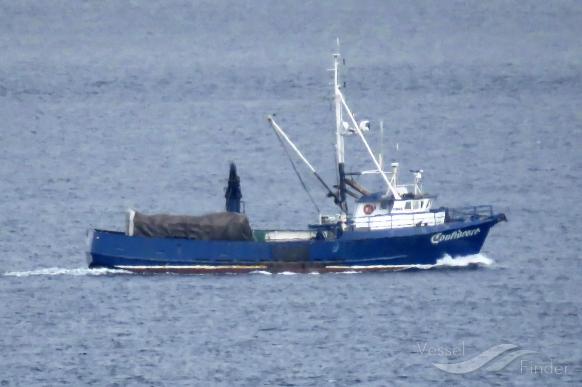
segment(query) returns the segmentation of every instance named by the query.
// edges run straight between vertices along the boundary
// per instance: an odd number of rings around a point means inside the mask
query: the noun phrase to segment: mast
[[[339,38],[338,40],[338,52],[333,55],[334,59],[334,95],[336,115],[336,158],[338,169],[338,193],[337,198],[343,213],[347,215],[348,211],[346,197],[346,183],[345,170],[344,133],[343,110],[344,109],[353,126],[353,130],[360,138],[371,158],[378,172],[387,185],[389,193],[390,191],[396,200],[400,200],[401,197],[394,186],[391,183],[387,177],[380,162],[376,158],[370,146],[366,140],[359,125],[356,121],[354,116],[347,104],[344,96],[341,90],[339,74],[339,62],[340,58],[339,47]]]
[[[339,67],[339,61],[340,57],[339,48],[339,37],[337,41],[338,49],[338,53],[333,54],[334,60],[334,66],[333,70],[334,74],[334,96],[336,119],[336,160],[338,171],[338,188],[337,203],[343,214],[347,215],[348,210],[347,206],[346,195],[345,170],[345,155],[344,140],[342,132],[343,121],[342,112],[342,99],[340,90]]]

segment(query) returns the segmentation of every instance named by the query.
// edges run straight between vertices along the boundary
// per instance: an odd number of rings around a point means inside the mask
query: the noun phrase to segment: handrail
[[[444,209],[445,217],[444,222],[453,221],[464,221],[481,219],[493,216],[493,207],[490,205],[480,205],[476,206],[469,206],[454,208],[434,209],[429,212],[422,212],[403,214],[379,214],[368,216],[354,216],[349,218],[349,224],[353,226],[357,223],[361,226],[371,229],[375,225],[383,222],[388,223],[389,216],[389,226],[381,227],[387,229],[394,229],[395,217],[403,217],[412,215],[405,224],[399,227],[416,226],[419,222],[423,223],[429,221],[434,224],[437,224],[437,214],[442,214]],[[426,215],[432,213],[432,219]]]
[[[415,226],[419,223],[427,223],[431,220],[433,224],[437,224],[437,212],[420,212],[422,213],[400,214],[380,214],[369,216],[363,216],[351,217],[349,221],[350,225],[355,225],[359,221],[364,220],[365,225],[364,227],[371,229],[373,225],[385,222],[387,223],[389,218],[390,227],[382,227],[387,229],[391,229],[395,228],[394,224],[396,219],[406,217],[406,215],[412,215],[412,219],[405,219],[408,221],[399,227]],[[432,220],[428,215],[430,214],[432,215]]]
[[[489,217],[493,216],[493,209],[491,205],[480,205],[478,206],[468,206],[464,207],[452,208],[448,209],[448,217],[451,219],[458,219],[475,218]]]

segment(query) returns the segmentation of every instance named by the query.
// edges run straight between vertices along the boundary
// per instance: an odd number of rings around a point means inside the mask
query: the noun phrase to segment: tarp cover
[[[223,212],[199,216],[173,215],[162,214],[152,215],[146,215],[130,209],[127,234],[131,236],[157,237],[168,238],[184,238],[198,240],[253,241],[253,234],[248,219],[245,215],[239,213]]]

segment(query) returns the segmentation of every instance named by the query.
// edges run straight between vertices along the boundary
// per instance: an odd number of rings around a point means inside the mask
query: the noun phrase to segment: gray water
[[[581,266],[582,116],[582,3],[575,1],[412,2],[382,1],[290,2],[71,1],[0,1],[0,386],[59,385],[249,385],[557,385],[582,383]],[[122,229],[125,210],[197,214],[221,209],[229,161],[237,161],[248,215],[254,227],[302,227],[316,216],[264,118],[272,112],[328,182],[333,180],[333,114],[329,87],[331,55],[338,35],[346,62],[347,99],[360,118],[372,119],[371,143],[379,149],[378,121],[384,120],[386,159],[398,158],[403,170],[424,168],[426,190],[439,195],[438,205],[492,204],[508,215],[509,221],[494,228],[480,256],[460,258],[482,263],[478,269],[450,268],[383,274],[147,276],[85,269],[85,232],[92,227]],[[499,372],[481,368],[465,375],[448,374],[432,364],[462,362],[503,343],[538,352],[517,359]],[[349,140],[347,161],[351,169],[372,168],[358,140]],[[305,179],[325,212],[335,212],[314,180]],[[550,373],[532,372],[526,365],[551,365]]]

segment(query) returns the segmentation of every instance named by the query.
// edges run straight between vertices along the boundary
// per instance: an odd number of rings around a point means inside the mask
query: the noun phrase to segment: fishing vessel
[[[374,152],[366,136],[370,128],[369,121],[357,121],[346,100],[340,78],[341,57],[339,52],[333,55],[333,96],[335,108],[335,128],[337,176],[336,184],[329,185],[271,115],[268,122],[286,149],[305,164],[336,205],[338,213],[330,215],[320,215],[316,223],[308,225],[304,230],[253,229],[241,206],[241,186],[235,165],[231,165],[226,195],[225,212],[202,216],[146,215],[130,210],[126,230],[116,231],[93,229],[88,233],[89,247],[87,256],[90,267],[102,267],[144,272],[209,273],[267,271],[318,272],[399,270],[424,265],[432,265],[445,256],[457,257],[479,253],[492,227],[507,218],[503,213],[496,213],[490,204],[458,208],[435,207],[436,196],[423,192],[423,170],[412,171],[414,181],[410,184],[401,184],[399,177],[399,163],[393,161],[387,171],[379,154]],[[344,142],[350,137],[362,143],[374,169],[364,171],[350,171],[346,168]],[[378,192],[371,192],[358,181],[358,176],[375,175],[383,181],[384,189]]]

